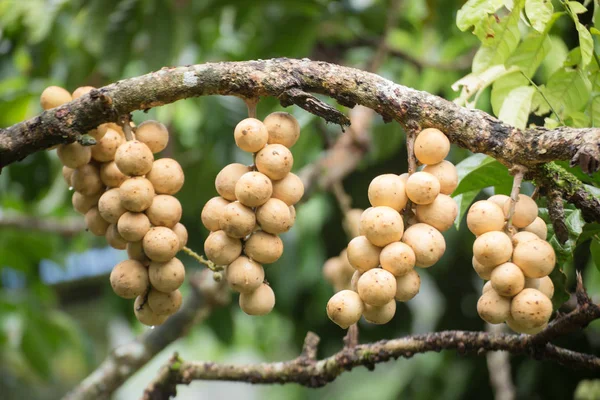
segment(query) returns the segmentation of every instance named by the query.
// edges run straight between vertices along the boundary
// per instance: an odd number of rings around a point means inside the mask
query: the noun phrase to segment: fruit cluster
[[[416,138],[414,152],[418,161],[425,165],[423,169],[410,175],[383,174],[373,179],[368,188],[368,196],[371,206],[360,215],[359,234],[350,241],[347,248],[347,260],[354,270],[349,289],[339,291],[328,301],[327,310],[329,318],[341,327],[346,328],[358,321],[362,314],[369,323],[384,324],[393,319],[396,309],[396,301],[406,302],[416,296],[420,288],[420,277],[414,267],[427,268],[435,264],[443,255],[446,247],[444,238],[441,233],[452,226],[458,211],[455,201],[449,196],[458,184],[457,171],[453,164],[444,160],[450,149],[450,141],[440,130],[430,128],[420,132]],[[337,267],[338,271],[346,273],[347,268]],[[328,270],[335,268],[327,266]]]
[[[235,163],[225,166],[218,174],[215,181],[216,190],[220,196],[209,199],[202,211],[201,218],[204,225],[210,232],[204,244],[205,255],[216,265],[225,267],[225,278],[230,288],[240,293],[239,302],[241,309],[249,315],[266,315],[273,309],[275,302],[274,292],[265,280],[263,265],[276,262],[283,253],[283,243],[278,235],[289,230],[294,224],[296,215],[294,206],[304,194],[304,186],[299,177],[292,173],[293,157],[289,149],[296,143],[300,134],[299,122],[291,115],[283,112],[276,112],[267,116],[263,121],[253,118],[244,119],[235,127],[234,136],[236,144],[241,150],[254,154],[255,164],[251,166]]]
[[[467,225],[471,232],[477,236],[473,246],[473,267],[481,279],[488,280],[476,307],[482,319],[491,324],[506,323],[514,332],[533,334],[542,330],[547,324],[553,310],[551,300],[554,290],[553,282],[548,276],[554,268],[556,260],[553,248],[546,240],[547,234],[547,225],[538,215],[538,208],[534,200],[526,195],[520,194],[514,206],[514,210],[511,220],[518,232],[513,235],[506,234],[508,215],[513,202],[507,195],[495,195],[486,200],[478,201],[471,206],[467,215]]]
[[[72,203],[75,210],[84,215],[87,229],[96,236],[105,236],[109,245],[116,249],[127,250],[129,259],[116,265],[110,275],[111,286],[116,294],[127,299],[135,299],[134,312],[139,322],[150,326],[159,325],[180,308],[182,297],[179,288],[185,279],[185,270],[181,261],[174,256],[186,245],[188,235],[186,228],[179,222],[182,214],[181,204],[174,196],[181,188],[184,182],[184,173],[178,162],[170,158],[154,159],[154,155],[165,148],[170,137],[165,126],[155,121],[146,121],[135,128],[135,140],[127,140],[124,130],[118,125],[111,123],[103,124],[88,133],[97,141],[94,146],[84,146],[76,142],[58,146],[57,153],[63,165],[63,175],[67,184],[75,190],[72,196]],[[54,86],[43,91],[41,98],[42,108],[47,109],[61,105],[91,91],[93,87],[82,87],[75,90],[72,96],[65,89]]]

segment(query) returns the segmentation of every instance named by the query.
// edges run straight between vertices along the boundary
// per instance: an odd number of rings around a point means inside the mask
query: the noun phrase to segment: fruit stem
[[[120,124],[123,129],[125,136],[126,140],[129,141],[134,140],[134,137],[132,129],[130,123],[131,119],[131,115],[125,115],[120,119]]]
[[[527,170],[527,168],[523,166],[516,166],[510,170],[514,177],[513,180],[513,184],[510,197],[511,201],[506,218],[506,227],[505,229],[508,235],[512,237],[512,218],[514,214],[515,209],[524,175]]]
[[[408,172],[409,176],[416,172],[417,166],[417,161],[414,152],[414,146],[417,134],[413,129],[409,129],[407,133],[406,142],[407,147],[408,163]]]
[[[197,253],[191,249],[186,246],[185,245],[182,249],[186,254],[193,258],[200,263],[205,265],[211,270],[214,272],[220,271],[221,269],[220,267],[215,265],[212,261],[208,260],[203,256]]]
[[[248,112],[248,117],[251,118],[256,118],[257,112],[257,110],[258,98],[248,98],[244,100],[247,106]]]

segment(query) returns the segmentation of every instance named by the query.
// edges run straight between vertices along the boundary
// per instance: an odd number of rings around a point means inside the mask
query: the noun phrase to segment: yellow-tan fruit
[[[180,221],[182,213],[182,206],[178,199],[169,195],[156,195],[153,200],[149,208],[145,212],[153,226],[165,226],[171,228]]]
[[[134,303],[134,312],[136,317],[139,322],[145,325],[150,327],[162,325],[168,317],[168,315],[159,315],[153,312],[148,303],[144,303],[144,296],[138,296]]]
[[[413,269],[409,271],[409,272],[402,276],[396,277],[396,287],[395,300],[403,302],[409,301],[417,295],[420,289],[421,280],[419,275],[417,271]]]
[[[238,163],[234,163],[226,166],[217,174],[215,181],[215,187],[220,196],[230,201],[236,201],[235,190],[236,184],[240,177],[251,170],[249,167]]]
[[[342,280],[341,277],[342,260],[337,255],[336,257],[332,257],[326,260],[323,266],[323,275],[326,281],[331,285],[335,285]]]
[[[524,228],[533,223],[538,215],[538,209],[537,205],[534,200],[530,197],[522,194],[519,194],[518,200],[515,205],[514,213],[512,217],[512,223],[515,227],[520,228]],[[503,210],[506,215],[513,200],[508,200],[504,203]]]
[[[155,193],[153,186],[148,179],[141,177],[136,177],[128,179],[118,188],[122,206],[129,211],[136,212],[141,212],[146,210],[152,203]]]
[[[368,196],[370,204],[374,207],[381,206],[385,206],[390,207],[397,211],[401,211],[406,206],[408,199],[406,194],[405,185],[402,179],[398,175],[392,174],[385,174],[375,177],[370,184],[368,190]]]
[[[72,142],[74,143],[60,145],[57,150],[57,154],[59,158],[63,165],[73,169],[78,168],[90,162],[92,153],[92,146],[83,146],[76,142]]]
[[[121,216],[127,211],[121,204],[120,196],[118,188],[113,188],[103,193],[98,202],[98,207],[101,217],[107,221],[112,224],[116,224]]]
[[[479,263],[487,267],[496,266],[508,261],[511,257],[513,249],[511,240],[505,233],[497,231],[490,231],[479,236],[475,241],[473,245],[473,254]]]
[[[440,183],[436,177],[426,172],[421,171],[413,174],[407,179],[406,186],[406,194],[411,201],[416,204],[428,204],[432,203],[440,192]]]
[[[42,93],[40,97],[40,104],[44,110],[48,110],[69,102],[72,101],[72,97],[70,93],[65,89],[61,87],[55,86],[48,86]]]
[[[260,120],[253,118],[246,118],[238,123],[234,131],[234,137],[236,144],[241,150],[252,153],[258,152],[260,150],[267,144],[268,136],[269,135],[266,126]]]
[[[288,207],[290,214],[291,225],[292,227],[295,223],[296,219],[296,213],[295,206],[290,206]]]
[[[130,140],[132,141],[127,141],[119,146],[115,154],[115,162],[122,173],[128,176],[141,176],[147,174],[152,169],[153,165],[154,157],[151,151],[147,145],[137,140]]]
[[[67,186],[71,187],[71,178],[74,171],[74,169],[66,166],[63,166],[62,168],[62,172],[63,178]]]
[[[155,289],[165,293],[169,293],[178,289],[183,283],[185,279],[185,269],[183,264],[179,259],[174,257],[165,262],[161,262],[151,261],[148,269],[149,279],[152,286]]]
[[[339,254],[339,258],[342,262],[341,266],[341,270],[340,270],[342,278],[345,281],[350,281],[355,271],[355,270],[352,266],[348,260],[347,249],[348,248],[344,248]]]
[[[273,290],[269,285],[262,283],[257,289],[251,292],[241,293],[239,297],[239,304],[242,311],[249,315],[256,316],[266,315],[274,308],[275,302],[275,296]]]
[[[255,161],[257,170],[273,180],[278,180],[282,179],[291,171],[293,164],[293,156],[288,148],[280,144],[269,144],[257,153]]]
[[[385,324],[389,322],[394,317],[396,310],[396,301],[393,299],[389,301],[389,302],[382,306],[375,306],[367,304],[364,304],[363,315],[366,321],[370,323],[377,324]]]
[[[327,314],[330,320],[342,328],[345,329],[358,322],[363,312],[364,308],[363,302],[357,292],[349,290],[342,290],[331,297],[326,306]]]
[[[127,242],[136,242],[141,241],[152,225],[146,214],[142,213],[136,213],[127,211],[118,219],[117,228],[119,233]]]
[[[185,180],[184,173],[180,165],[176,160],[169,158],[162,158],[153,162],[152,168],[146,177],[153,185],[157,194],[162,194],[175,195],[182,187]]]
[[[152,227],[146,234],[143,239],[143,248],[144,252],[152,261],[165,262],[173,258],[179,250],[179,241],[176,234],[171,229],[164,227]]]
[[[201,220],[204,226],[210,231],[216,231],[220,229],[220,218],[223,213],[224,209],[230,202],[219,196],[217,196],[210,199],[205,205],[202,210],[201,215]]]
[[[363,209],[352,209],[345,213],[344,218],[343,225],[344,223],[344,228],[351,239],[360,235],[360,225],[361,217],[364,211]]]
[[[519,244],[521,243],[525,243],[531,241],[539,240],[539,237],[535,234],[531,232],[523,231],[521,231],[512,236],[512,241],[513,247],[515,247]]]
[[[100,169],[100,177],[103,184],[111,188],[118,188],[128,177],[121,172],[114,161],[112,161],[105,163],[101,164]]]
[[[241,293],[249,293],[257,289],[261,286],[264,280],[264,270],[261,264],[255,262],[244,256],[240,256],[230,264],[226,268],[225,276],[228,284],[231,289]]]
[[[92,86],[81,86],[83,87],[79,87],[73,91],[72,96],[72,98],[73,100],[78,98],[88,93],[92,90],[96,88]]]
[[[165,149],[168,143],[169,135],[167,128],[161,123],[153,120],[149,120],[141,123],[137,128],[135,132],[136,139],[146,144],[154,154],[155,154]]]
[[[493,290],[488,290],[482,294],[477,303],[477,310],[480,317],[485,321],[491,324],[498,324],[504,322],[510,315],[511,302],[509,298],[503,297],[501,296]]]
[[[444,194],[449,195],[455,190],[458,185],[458,176],[456,168],[451,162],[444,160],[439,163],[425,166],[422,171],[429,173],[436,177],[440,183],[440,193]]]
[[[123,136],[119,134],[120,133],[113,129],[107,129],[106,134],[98,141],[96,145],[92,146],[92,158],[97,161],[102,162],[108,162],[114,160],[116,152],[119,146],[125,142],[125,140]]]
[[[482,279],[487,280],[491,279],[491,274],[494,269],[497,266],[493,264],[492,265],[486,266],[482,264],[473,256],[472,259],[472,264],[474,269],[478,276]]]
[[[154,313],[161,315],[171,315],[178,311],[181,306],[182,302],[182,293],[178,290],[168,293],[164,293],[154,289],[151,289],[148,295],[148,304]]]
[[[548,324],[546,323],[538,327],[530,328],[528,328],[519,324],[511,317],[510,317],[506,319],[506,323],[511,330],[518,333],[533,335],[538,333],[545,329],[546,328]]]
[[[177,236],[179,241],[180,246],[179,249],[184,249],[182,248],[186,246],[188,239],[188,234],[187,230],[183,224],[181,223],[177,223],[172,229]]]
[[[364,236],[358,236],[350,241],[347,248],[347,257],[349,262],[354,268],[362,273],[366,272],[368,270],[375,268],[379,265],[379,261],[381,249],[373,244]]]
[[[268,131],[268,144],[281,144],[290,149],[297,141],[300,135],[300,126],[295,117],[288,113],[284,112],[275,112],[268,115],[264,120],[264,124]]]
[[[494,203],[486,200],[482,200],[474,203],[469,209],[467,216],[467,225],[469,229],[474,235],[478,236],[484,233],[492,231],[502,231],[505,223],[504,214],[501,208]]]
[[[281,256],[284,248],[282,240],[276,235],[261,231],[255,231],[246,241],[244,245],[244,253],[253,260],[254,260],[262,264],[268,264],[276,262]]]
[[[127,241],[119,234],[116,224],[110,224],[106,231],[105,236],[107,243],[112,247],[119,250],[125,250],[127,245]]]
[[[531,288],[536,289],[543,293],[550,299],[552,299],[554,292],[554,285],[549,275],[541,278],[525,278],[525,288]]]
[[[482,294],[487,292],[488,291],[493,290],[492,284],[491,281],[487,281],[484,285],[482,289]]]
[[[414,144],[414,152],[417,159],[423,164],[436,164],[441,162],[448,154],[450,150],[450,142],[446,135],[439,130],[434,128],[428,128],[423,130],[418,134]]]
[[[358,281],[362,275],[363,274],[356,270],[352,270],[354,271],[350,281],[350,289],[356,292],[357,292],[357,287]]]
[[[515,248],[512,257],[512,261],[522,269],[526,277],[531,278],[540,278],[549,275],[552,271],[556,263],[555,253],[551,245],[547,242],[540,239],[537,239],[518,244]]]
[[[363,273],[357,283],[358,294],[364,303],[376,306],[383,306],[391,300],[393,300],[397,289],[396,279],[392,274],[385,270],[378,268],[374,268]]]
[[[229,236],[223,231],[219,230],[210,234],[205,241],[204,248],[205,253],[208,259],[212,261],[217,265],[228,265],[238,258],[242,251],[242,244],[240,240]]]
[[[100,214],[97,207],[91,207],[85,215],[85,223],[87,228],[90,232],[96,236],[104,236],[110,223],[103,219]]]
[[[257,207],[263,205],[271,197],[273,190],[272,182],[267,176],[259,172],[252,171],[246,173],[240,177],[235,186],[235,195],[240,203],[248,207]]]
[[[524,231],[536,234],[541,240],[546,240],[547,236],[547,232],[548,232],[546,223],[545,222],[542,218],[538,217],[536,217],[536,219],[530,224],[524,228],[523,227],[523,231]]]
[[[272,193],[272,197],[281,200],[289,206],[292,206],[299,202],[304,194],[304,186],[301,179],[295,174],[290,172],[282,179],[272,183],[273,190]]]
[[[511,316],[516,324],[527,329],[539,327],[547,323],[551,316],[553,309],[551,300],[548,297],[538,290],[530,288],[526,288],[513,298],[510,309]]]
[[[497,194],[490,197],[486,200],[495,204],[501,208],[502,210],[504,206],[504,205],[509,198],[510,200],[510,197],[506,195],[501,194]]]
[[[91,164],[86,164],[74,170],[71,179],[72,186],[76,192],[77,191],[87,196],[93,195],[99,193],[104,187],[100,179],[99,171],[97,167]]]
[[[416,261],[415,266],[423,268],[428,268],[437,262],[444,254],[446,247],[444,238],[438,230],[428,224],[420,223],[410,226],[404,233],[402,241],[411,247],[415,253]]]
[[[219,227],[228,235],[234,238],[243,238],[250,234],[254,229],[256,225],[256,217],[254,212],[251,208],[247,207],[236,201],[231,203],[224,207],[220,218]]]
[[[81,214],[85,214],[93,207],[98,205],[98,201],[102,194],[102,192],[89,196],[87,196],[75,191],[72,196],[72,203],[73,207],[77,212]]]
[[[370,242],[379,247],[383,247],[393,242],[399,241],[402,237],[404,231],[403,220],[399,213],[391,207],[383,206],[378,206],[371,209],[361,220],[361,230]]]
[[[415,254],[411,247],[402,242],[394,242],[383,248],[380,254],[380,263],[381,267],[396,276],[401,276],[406,274],[414,268],[416,260]]]
[[[401,180],[402,180],[405,185],[406,185],[407,180],[408,180],[409,175],[408,173],[405,173],[398,175]]]
[[[448,230],[453,225],[458,213],[458,207],[455,201],[450,196],[443,194],[439,194],[432,203],[417,205],[416,210],[416,216],[419,222],[425,223],[432,226],[441,232]]]
[[[149,266],[150,260],[143,251],[143,245],[141,240],[136,242],[128,242],[126,248],[127,253],[129,259],[134,260],[141,262],[144,266]]]
[[[291,208],[282,201],[278,199],[271,198],[263,205],[256,209],[256,220],[263,231],[274,234],[279,234],[288,231],[292,226],[294,221],[291,212]]]
[[[148,271],[140,262],[133,260],[126,260],[117,264],[113,269],[110,275],[110,282],[114,292],[122,298],[131,299],[141,295],[145,293],[149,284]]]
[[[491,274],[491,278],[492,286],[497,293],[502,296],[509,297],[515,296],[517,294],[525,287],[525,278],[520,268],[512,262],[506,262],[494,268]]]

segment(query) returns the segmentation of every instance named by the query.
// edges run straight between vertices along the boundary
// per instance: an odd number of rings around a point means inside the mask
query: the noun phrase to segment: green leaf
[[[574,1],[568,1],[567,3],[571,11],[576,14],[582,14],[587,12],[588,11],[586,7],[582,4],[578,2]]]
[[[454,222],[455,227],[458,231],[462,220],[469,207],[478,194],[479,194],[480,190],[474,190],[469,192],[468,192],[457,195],[453,197],[458,207],[458,214]]]
[[[31,368],[38,374],[45,379],[49,379],[52,375],[52,370],[50,365],[51,357],[51,352],[47,342],[44,336],[44,330],[34,323],[35,319],[27,318],[27,322],[21,339],[20,348],[21,352]]]
[[[532,109],[539,115],[543,115],[551,111],[547,103],[546,99],[551,103],[555,111],[563,117],[566,117],[575,111],[580,111],[587,103],[590,96],[591,84],[586,75],[580,69],[565,68],[561,68],[551,76],[545,87],[540,86],[540,90],[547,96],[545,100],[541,95],[537,94],[534,96]]]
[[[590,244],[590,251],[595,264],[597,269],[600,271],[600,238],[597,237],[599,236],[595,236],[592,240]]]
[[[592,33],[594,35],[600,35],[600,30],[596,29],[598,28],[592,27],[590,29],[590,33]]]
[[[550,274],[549,276],[553,283],[554,287],[554,294],[552,298],[553,308],[554,310],[558,310],[565,302],[569,300],[570,295],[567,289],[567,277],[562,268],[557,265]]]
[[[509,74],[507,74],[495,80],[492,86],[490,102],[491,102],[493,112],[496,116],[499,115],[501,109],[505,99],[514,88],[530,85],[528,81],[520,71],[516,71]]]
[[[552,49],[552,43],[550,39],[547,35],[535,33],[531,33],[524,38],[515,51],[509,58],[506,63],[507,67],[515,65],[529,77],[532,78],[539,66]]]
[[[475,102],[480,93],[491,84],[502,76],[516,72],[516,68],[512,67],[507,70],[504,65],[494,65],[484,71],[477,73],[472,73],[455,82],[452,86],[453,91],[457,91],[462,88],[459,98],[455,99],[455,102],[460,105],[464,105],[475,94]]]
[[[456,24],[461,31],[464,31],[468,29],[472,26],[477,26],[483,22],[488,16],[496,11],[504,5],[504,0],[468,0],[457,13]]]
[[[522,86],[512,90],[504,100],[502,107],[498,116],[499,119],[520,129],[525,129],[531,109],[533,95],[535,94],[536,90],[533,86]]]
[[[553,10],[552,0],[527,0],[525,6],[525,12],[532,26],[536,31],[540,32],[544,32],[546,25],[552,16]]]
[[[592,100],[590,106],[590,117],[591,119],[592,127],[600,127],[600,96],[595,96]]]
[[[453,192],[453,196],[476,190],[480,190],[487,187],[505,185],[509,182],[512,182],[512,178],[509,174],[507,168],[494,159],[483,154],[475,154],[462,161],[456,166],[458,171],[459,181],[458,188]]]
[[[590,32],[588,31],[586,27],[577,20],[575,22],[580,44],[582,59],[581,66],[586,67],[591,61],[594,49],[593,39]]]

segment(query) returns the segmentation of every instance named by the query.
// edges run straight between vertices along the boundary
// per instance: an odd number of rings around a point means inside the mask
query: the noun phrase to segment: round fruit
[[[230,202],[219,196],[212,198],[207,202],[203,208],[201,215],[201,219],[204,226],[210,231],[216,231],[220,229],[219,221],[224,209]]]
[[[540,332],[546,328],[548,324],[546,323],[538,327],[530,328],[525,327],[517,323],[512,317],[508,317],[506,320],[506,324],[510,327],[509,328],[515,332],[519,333],[532,335],[536,334]]]
[[[150,221],[145,213],[124,212],[118,220],[117,226],[119,234],[128,242],[137,242],[142,240],[145,235],[149,230],[151,226]]]
[[[218,193],[227,200],[232,201],[236,201],[235,190],[236,184],[240,177],[251,170],[250,168],[242,164],[236,163],[225,166],[217,175],[215,181],[215,186]]]
[[[188,240],[188,234],[187,230],[183,224],[182,223],[178,223],[173,227],[171,228],[177,236],[179,241],[180,246],[179,249],[183,249],[186,245]]]
[[[135,134],[137,140],[147,145],[151,151],[151,152],[156,154],[166,148],[169,138],[169,134],[167,128],[161,123],[153,120],[149,120],[141,123],[136,129]]]
[[[425,268],[429,267],[436,263],[444,254],[446,247],[444,238],[438,230],[428,224],[420,223],[410,226],[404,233],[402,241],[411,247],[415,253],[416,261],[415,265],[418,267]]]
[[[63,165],[73,169],[78,168],[90,162],[92,153],[92,146],[83,146],[76,142],[72,142],[74,143],[60,145],[57,150],[57,154],[59,158]]]
[[[383,247],[393,242],[399,241],[402,237],[404,230],[402,218],[398,212],[391,207],[383,206],[378,206],[371,209],[361,221],[361,230],[370,242],[379,247]]]
[[[141,177],[136,177],[128,179],[118,188],[122,206],[126,209],[133,212],[141,212],[147,209],[151,205],[155,195],[155,192],[152,184],[148,179]]]
[[[370,184],[368,190],[368,196],[370,204],[375,207],[378,206],[385,206],[390,207],[397,211],[401,211],[406,206],[408,199],[406,194],[405,185],[402,179],[398,175],[392,174],[386,174],[375,177]]]
[[[493,289],[491,281],[487,281],[484,285],[482,289],[482,294],[487,292],[488,291],[492,290],[493,292]]]
[[[205,241],[204,248],[205,253],[208,259],[219,265],[228,265],[238,258],[242,251],[242,245],[240,240],[229,236],[224,231],[220,230],[211,233]]]
[[[178,311],[181,306],[182,302],[182,293],[178,290],[168,293],[164,293],[154,289],[151,289],[148,295],[147,304],[151,308],[153,312],[159,315],[171,315]]]
[[[147,145],[137,140],[131,140],[120,145],[116,151],[114,160],[117,166],[122,173],[128,176],[141,176],[147,174],[152,169],[153,165],[154,157],[151,151]]]
[[[436,177],[426,172],[421,171],[413,174],[407,179],[406,186],[406,194],[411,201],[416,204],[428,204],[432,203],[440,192],[440,183]]]
[[[219,226],[228,235],[235,238],[243,238],[252,233],[256,225],[256,219],[255,214],[251,208],[247,207],[236,201],[231,203],[224,207],[220,219]]]
[[[141,295],[145,293],[149,284],[148,271],[140,262],[133,260],[126,260],[117,264],[113,269],[110,275],[110,283],[115,293],[122,298],[131,299]]]
[[[363,315],[366,321],[375,324],[385,324],[389,322],[394,317],[396,310],[396,301],[393,299],[389,301],[389,302],[382,306],[373,306],[368,304],[364,304]]]
[[[482,265],[473,255],[472,260],[472,264],[475,271],[481,279],[487,280],[491,279],[491,274],[494,269],[497,266],[493,264],[489,266]]]
[[[182,210],[182,206],[178,199],[169,195],[156,195],[153,200],[149,208],[145,212],[153,226],[165,226],[171,228],[181,220]]]
[[[458,207],[455,201],[450,196],[443,194],[439,194],[432,203],[417,205],[416,210],[416,216],[419,222],[425,223],[432,226],[441,232],[448,230],[453,225],[458,213]]]
[[[96,88],[92,86],[81,86],[83,87],[78,87],[72,94],[72,99],[76,99],[88,93],[92,90]]]
[[[147,326],[155,326],[162,325],[168,317],[167,315],[160,315],[153,312],[148,303],[144,303],[144,296],[138,296],[134,303],[134,311],[135,315],[139,322]]]
[[[552,299],[554,292],[554,285],[550,277],[546,276],[541,278],[525,278],[525,288],[531,288],[536,289],[545,294],[548,298]]]
[[[109,225],[109,222],[108,222],[102,218],[97,207],[91,207],[85,215],[85,223],[87,228],[90,232],[96,236],[104,236]]]
[[[273,191],[273,187],[270,179],[265,175],[259,172],[252,171],[246,173],[240,177],[235,186],[235,195],[240,203],[248,207],[257,207],[263,205],[271,196]]]
[[[78,213],[82,214],[86,214],[92,207],[97,206],[99,199],[103,193],[101,192],[90,196],[86,196],[78,192],[74,192],[72,196],[72,204],[74,208]]]
[[[62,174],[65,182],[70,188],[71,186],[71,178],[74,171],[74,169],[66,166],[63,166],[62,169]]]
[[[349,290],[342,290],[331,297],[327,304],[326,308],[328,317],[336,324],[342,328],[345,329],[358,322],[363,312],[364,308],[363,302],[357,292]]]
[[[494,203],[486,200],[482,200],[474,203],[469,209],[467,216],[467,225],[469,229],[474,235],[478,236],[484,233],[492,231],[500,231],[504,228],[505,220],[504,213],[501,208]]]
[[[451,162],[444,160],[439,163],[425,166],[422,171],[429,173],[436,177],[440,183],[440,193],[444,194],[449,195],[455,190],[458,185],[458,176],[456,168]]]
[[[284,112],[275,112],[268,115],[264,120],[264,124],[268,131],[268,144],[281,144],[290,149],[297,141],[300,135],[300,126],[295,117],[288,113]]]
[[[105,234],[106,239],[108,244],[112,247],[119,250],[125,250],[127,245],[127,241],[119,234],[116,224],[110,224]]]
[[[269,144],[257,153],[255,161],[258,170],[273,180],[278,180],[282,179],[291,171],[293,164],[293,156],[289,149],[281,144]]]
[[[548,322],[553,311],[552,302],[548,297],[538,290],[530,288],[526,288],[513,298],[510,309],[511,316],[516,324],[527,329],[539,327]]]
[[[141,240],[136,242],[128,242],[126,248],[129,259],[138,261],[142,263],[143,265],[147,266],[150,264],[150,260],[143,251],[143,245]]]
[[[354,268],[362,273],[366,272],[368,270],[375,268],[379,265],[380,254],[382,249],[374,245],[364,236],[359,236],[352,239],[349,243],[347,249],[347,257],[349,262]]]
[[[263,205],[256,209],[256,220],[263,231],[274,234],[279,234],[287,231],[293,226],[293,221],[290,208],[282,200],[271,198]]]
[[[505,233],[497,231],[490,231],[479,236],[475,241],[473,245],[473,254],[479,263],[487,267],[495,266],[507,262],[511,258],[513,247],[510,238]]]
[[[337,255],[336,257],[332,257],[326,260],[323,266],[323,275],[325,279],[328,283],[332,285],[336,285],[342,281],[341,276],[341,270],[343,267],[342,265],[343,261]]]
[[[98,207],[101,217],[112,224],[116,224],[121,216],[127,211],[121,204],[120,196],[118,188],[113,188],[103,193],[98,202]]]
[[[535,234],[531,232],[523,231],[521,231],[512,236],[512,241],[513,247],[515,247],[520,243],[525,243],[531,241],[539,240],[539,237]]]
[[[263,264],[268,264],[276,262],[280,258],[283,253],[283,242],[278,236],[261,231],[256,231],[245,241],[244,250],[245,254],[253,260]]]
[[[48,86],[42,93],[40,97],[40,104],[44,110],[48,110],[69,102],[72,101],[72,97],[70,93],[65,89],[61,87],[55,86]]]
[[[114,160],[116,152],[119,146],[125,142],[125,138],[114,129],[107,129],[106,134],[98,141],[96,145],[92,146],[92,158],[97,161],[102,162],[108,162]]]
[[[517,294],[525,287],[525,278],[520,268],[516,265],[510,262],[506,262],[494,268],[491,274],[491,278],[492,286],[497,293],[502,296],[509,297],[515,296]]]
[[[115,188],[120,187],[120,185],[129,178],[121,172],[114,161],[109,161],[111,162],[101,164],[100,169],[100,177],[103,184],[111,188]]]
[[[246,293],[241,293],[239,297],[239,304],[241,309],[248,315],[257,316],[265,315],[271,312],[275,304],[275,296],[273,290],[269,285],[262,283],[256,290]]]
[[[364,303],[376,306],[383,306],[391,300],[393,300],[397,289],[396,279],[392,274],[385,270],[378,268],[374,268],[363,273],[357,283],[358,294]]]
[[[268,136],[269,135],[266,127],[260,120],[253,118],[246,118],[238,123],[234,131],[234,137],[236,144],[241,150],[252,153],[258,152],[260,150],[267,144]]]
[[[149,280],[153,288],[165,293],[169,293],[178,289],[183,283],[185,279],[185,269],[183,263],[177,258],[172,258],[165,262],[161,262],[151,261],[148,270]]]
[[[436,164],[441,162],[448,154],[450,150],[450,142],[446,135],[436,128],[429,128],[423,130],[418,134],[414,144],[414,152],[417,159],[424,164]]]
[[[524,231],[536,234],[540,239],[545,240],[546,241],[548,229],[547,231],[547,226],[543,219],[539,217],[535,217],[537,218],[529,225],[522,229]]]
[[[512,223],[515,227],[520,228],[524,228],[533,223],[538,215],[538,209],[537,205],[534,200],[530,197],[519,193],[518,200],[515,205],[514,213],[512,217]],[[508,200],[504,203],[503,210],[506,215],[513,200]]]
[[[382,249],[379,259],[382,268],[393,274],[395,276],[402,276],[413,270],[416,260],[415,254],[411,247],[402,242],[395,242],[388,245]]]
[[[171,229],[164,227],[152,227],[146,234],[143,239],[143,248],[144,252],[152,261],[165,262],[173,258],[179,250],[179,241],[176,234]]]
[[[504,206],[504,205],[509,198],[510,200],[510,197],[506,195],[501,194],[497,194],[490,197],[486,200],[495,204],[501,208],[502,210]]]
[[[360,235],[360,225],[361,217],[364,211],[365,210],[359,209],[352,209],[345,213],[344,218],[343,224],[346,231],[351,238],[353,238]]]
[[[153,161],[152,168],[146,177],[153,185],[157,194],[162,194],[175,195],[182,187],[185,180],[184,173],[180,165],[176,160],[169,158],[163,158]]]
[[[244,256],[240,256],[226,267],[225,276],[228,284],[231,289],[241,293],[249,293],[255,290],[264,283],[264,269],[259,263],[255,262]]]
[[[101,192],[104,187],[100,178],[99,171],[97,167],[91,164],[86,164],[76,169],[75,169],[71,177],[72,187],[77,191],[84,195],[89,196]]]
[[[504,322],[510,316],[511,302],[509,298],[503,297],[501,296],[493,290],[488,290],[482,294],[477,303],[477,311],[481,319],[491,324],[498,324]]]
[[[304,193],[304,186],[302,180],[295,174],[290,172],[282,179],[272,183],[272,197],[281,200],[289,206],[296,204],[302,197]]]
[[[419,275],[416,270],[412,269],[406,274],[402,276],[396,277],[396,288],[395,299],[398,301],[405,302],[410,300],[415,297],[418,293],[420,289],[421,280]]]
[[[556,263],[555,253],[551,245],[547,242],[540,239],[521,242],[516,246],[512,255],[512,261],[522,269],[526,277],[531,278],[540,278],[549,275],[552,271]]]

